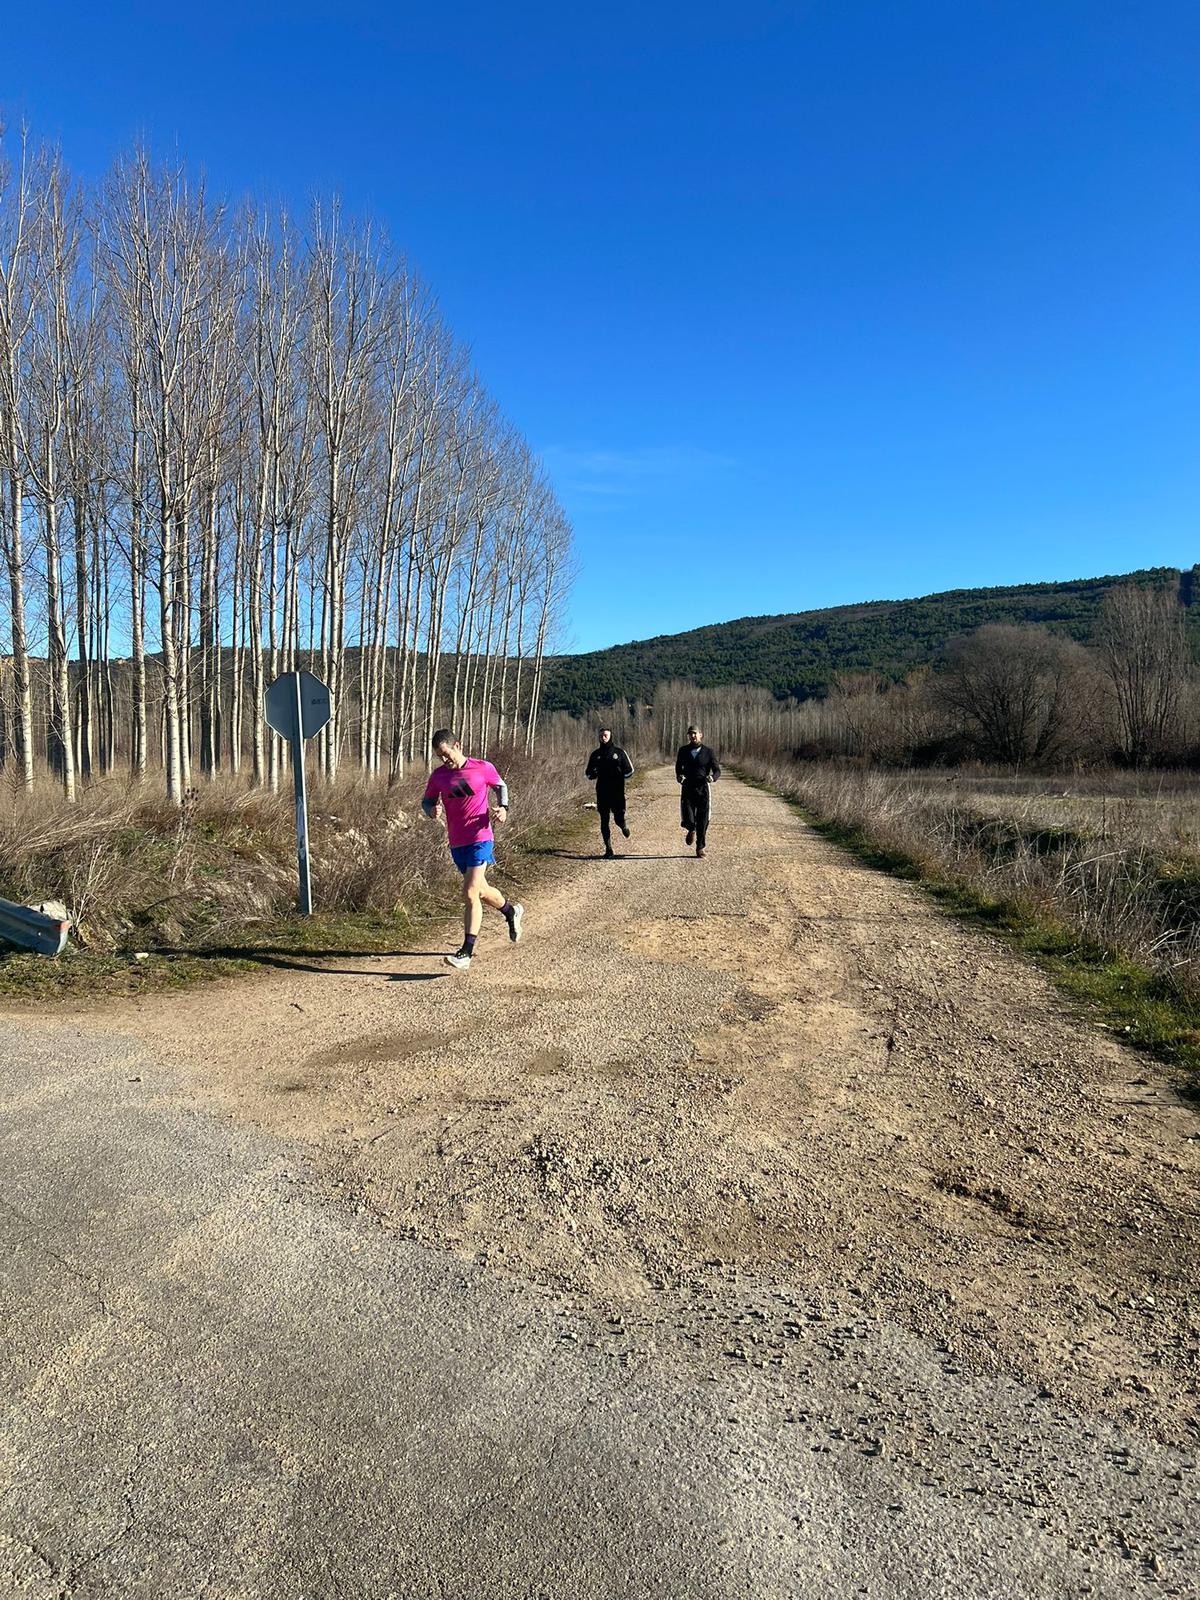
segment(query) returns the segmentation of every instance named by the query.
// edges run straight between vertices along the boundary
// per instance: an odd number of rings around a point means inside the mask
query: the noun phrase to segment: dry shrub
[[[29,794],[10,789],[0,794],[0,896],[25,904],[60,898],[66,905],[82,942],[97,947],[188,943],[231,936],[239,929],[284,915],[294,907],[296,891],[295,811],[290,787],[277,794],[228,777],[205,781],[189,792],[181,809],[141,787],[113,779],[94,782],[72,806],[48,780]],[[418,807],[425,780],[423,772],[393,788],[350,772],[330,784],[317,780],[310,787],[310,833],[315,907],[323,912],[419,910],[444,899],[455,883],[442,829],[426,822]],[[581,762],[562,756],[532,759],[509,751],[492,753],[513,794],[512,822],[502,835],[501,851],[519,851],[537,830],[554,825],[582,796]]]

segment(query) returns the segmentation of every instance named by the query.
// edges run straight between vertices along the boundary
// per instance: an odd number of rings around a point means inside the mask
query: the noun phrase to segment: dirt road
[[[392,1297],[423,1273],[421,1366],[441,1372],[424,1420],[431,1452],[408,1465],[461,1483],[488,1534],[529,1541],[543,1517],[568,1518],[562,1560],[479,1568],[450,1548],[419,1583],[391,1549],[355,1568],[345,1520],[328,1531],[344,1576],[330,1588],[297,1561],[287,1528],[245,1540],[244,1584],[177,1593],[428,1595],[1063,1595],[1195,1594],[1200,1120],[1156,1067],[1066,1011],[1042,979],[988,937],[946,922],[916,891],[854,864],[821,841],[772,797],[729,780],[719,785],[708,859],[682,854],[673,781],[659,772],[638,792],[625,860],[565,859],[528,894],[527,939],[513,949],[491,925],[465,978],[439,967],[441,945],[317,971],[284,957],[266,979],[94,1017],[6,1024],[31,1120],[6,1146],[24,1189],[8,1206],[65,1262],[78,1266],[70,1223],[37,1212],[38,1164],[25,1144],[48,1096],[71,1126],[100,1118],[81,1059],[149,1062],[104,1090],[145,1127],[169,1122],[256,1171],[283,1169],[313,1228],[352,1238]],[[508,1411],[532,1494],[518,1513],[437,1426],[448,1385],[469,1391],[490,1359],[530,1378]],[[394,1389],[400,1336],[369,1307],[309,1321],[312,1350],[374,1351],[381,1406]],[[4,1462],[18,1545],[41,1550],[46,1532],[21,1484],[46,1447],[19,1385]],[[605,1481],[591,1510],[544,1497],[586,1454],[592,1437]],[[74,1349],[33,1344],[39,1384],[85,1384]],[[297,1210],[257,1207],[265,1260],[281,1253],[300,1274],[303,1252],[279,1243]],[[612,1566],[569,1566],[595,1535],[604,1516]],[[574,1417],[560,1432],[567,1466],[529,1417]],[[440,1321],[449,1295],[459,1330],[451,1379]],[[118,1573],[107,1589],[61,1588],[61,1593],[143,1593]],[[322,1481],[336,1501],[346,1468],[324,1463]],[[267,1314],[248,1346],[271,1363]],[[26,1586],[53,1583],[29,1557]],[[106,1202],[112,1218],[133,1202],[125,1191]]]

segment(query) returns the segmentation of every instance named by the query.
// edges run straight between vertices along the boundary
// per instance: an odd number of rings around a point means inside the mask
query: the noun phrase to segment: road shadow
[[[904,913],[894,913],[810,914],[800,912],[800,920],[807,922],[821,922],[845,924],[891,924],[928,922],[928,912]]]
[[[203,959],[240,959],[269,961],[273,958],[290,957],[314,959],[358,959],[377,958],[384,960],[407,958],[436,958],[445,954],[444,949],[434,950],[323,949],[304,946],[233,946],[170,947],[162,946],[154,948],[154,955]]]
[[[329,976],[367,976],[394,982],[425,981],[447,977],[447,972],[388,973],[379,969],[356,969],[316,964],[322,961],[377,958],[381,963],[396,959],[413,958],[441,960],[446,950],[398,951],[383,951],[262,947],[211,946],[199,948],[163,947],[154,950],[153,954],[164,957],[184,957],[195,960],[234,960],[274,967],[281,970]]]
[[[269,965],[285,971],[300,972],[333,977],[363,976],[391,982],[434,981],[447,977],[450,973],[443,971],[412,973],[388,973],[379,969],[352,969],[317,965],[310,962],[289,959],[283,956],[264,957],[259,964]]]
[[[560,859],[580,861],[602,861],[607,859],[635,861],[664,861],[684,859],[691,855],[690,851],[683,851],[676,854],[641,854],[633,852],[618,853],[612,858],[606,857],[602,851],[584,853],[553,850],[544,853]]]

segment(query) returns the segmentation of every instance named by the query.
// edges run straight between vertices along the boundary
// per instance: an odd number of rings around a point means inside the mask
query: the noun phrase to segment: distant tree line
[[[425,286],[376,227],[346,220],[336,203],[317,203],[303,223],[258,204],[231,211],[178,166],[162,167],[137,150],[90,193],[72,178],[55,151],[0,135],[0,767],[25,787],[48,765],[69,795],[92,774],[126,766],[137,776],[160,770],[169,797],[178,803],[197,773],[248,770],[257,783],[277,785],[286,753],[261,720],[262,693],[275,674],[303,663],[331,685],[335,717],[319,740],[318,761],[328,776],[347,760],[366,773],[399,776],[442,719],[462,729],[474,744],[535,741],[547,662],[571,572],[570,526],[538,460],[489,395]]]
[[[761,687],[780,699],[825,697],[839,675],[864,674],[899,683],[939,658],[950,640],[989,624],[1043,626],[1083,644],[1091,641],[1106,594],[1119,585],[1167,589],[1184,603],[1190,630],[1200,636],[1200,607],[1191,606],[1194,573],[1161,568],[1061,583],[955,591],[910,600],[873,602],[794,614],[746,618],[555,660],[547,675],[546,706],[579,714],[622,697],[649,703],[658,684],[678,678],[705,688],[736,684]]]
[[[1132,583],[1111,588],[1100,606],[1089,646],[1044,626],[989,623],[951,640],[936,661],[897,683],[876,673],[840,673],[823,697],[780,700],[758,686],[701,687],[677,680],[659,685],[650,704],[620,701],[606,714],[620,738],[670,750],[682,740],[689,722],[697,719],[711,741],[729,750],[906,765],[977,761],[1029,768],[1116,762],[1133,767],[1184,765],[1200,762],[1200,684],[1185,609],[1174,588]]]

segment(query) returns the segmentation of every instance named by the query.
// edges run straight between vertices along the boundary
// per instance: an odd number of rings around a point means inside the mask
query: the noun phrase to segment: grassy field
[[[111,780],[94,785],[71,807],[49,785],[28,796],[6,791],[0,798],[0,896],[21,903],[64,902],[74,923],[69,947],[56,962],[0,946],[0,995],[40,1000],[156,991],[306,958],[387,951],[402,943],[419,922],[457,908],[459,889],[441,828],[426,823],[419,812],[424,774],[394,789],[355,776],[313,786],[309,800],[315,916],[306,920],[295,913],[296,861],[293,805],[289,792],[276,795],[226,781],[201,785],[178,811],[149,791]],[[500,874],[521,879],[560,831],[571,829],[586,796],[577,759],[544,755],[535,763],[513,754],[496,753],[513,793],[513,809],[496,847]]]
[[[745,760],[742,771],[792,800],[824,834],[876,865],[922,882],[950,912],[992,925],[1041,962],[1060,986],[1133,1042],[1187,1067],[1192,1083],[1200,1082],[1200,783],[1190,775],[1105,774],[1014,777],[991,772],[895,772],[783,760]]]
[[[915,790],[934,796],[952,796],[958,803],[987,815],[1009,819],[1028,832],[1054,828],[1081,833],[1096,841],[1150,848],[1165,858],[1200,860],[1200,775],[1174,772],[1144,773],[1113,771],[1060,775],[1015,776],[985,770],[904,775]]]

